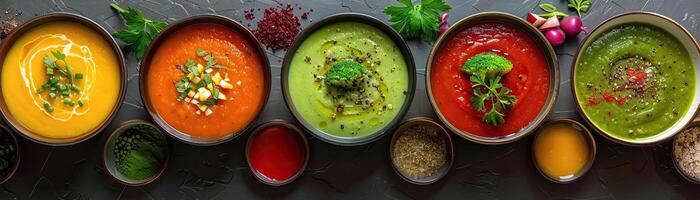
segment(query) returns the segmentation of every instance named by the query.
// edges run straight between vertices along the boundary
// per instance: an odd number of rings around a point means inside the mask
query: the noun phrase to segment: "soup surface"
[[[339,137],[363,137],[377,132],[388,125],[399,113],[407,96],[409,86],[407,65],[400,50],[390,37],[380,30],[372,26],[355,22],[341,22],[322,27],[307,37],[294,54],[289,70],[288,79],[289,91],[292,102],[303,119],[318,130]],[[365,70],[362,76],[362,82],[352,89],[339,89],[329,85],[324,81],[331,67],[340,62],[347,62],[358,63]]]
[[[266,86],[261,56],[257,52],[255,46],[243,34],[224,26],[216,24],[203,23],[186,26],[171,34],[158,48],[150,64],[147,79],[147,92],[154,108],[160,117],[171,126],[180,131],[193,137],[204,139],[216,139],[240,132],[255,119],[256,115],[261,109],[266,96]],[[211,75],[218,73],[224,78],[228,79],[232,88],[218,90],[225,98],[201,111],[198,105],[180,98],[177,83],[182,81],[187,74],[181,69],[191,60],[199,64],[211,62],[205,57],[200,55],[200,51],[205,51],[221,67],[211,67]]]
[[[481,137],[503,137],[517,132],[529,124],[540,112],[547,98],[550,85],[548,64],[542,49],[524,32],[513,26],[501,23],[482,23],[464,29],[447,39],[435,57],[431,73],[431,89],[434,100],[445,119],[459,130]],[[470,79],[470,75],[464,73],[460,70],[467,60],[478,54],[487,52],[492,52],[509,60],[512,64],[512,69],[501,78],[501,82],[517,100],[511,109],[502,111],[505,120],[503,124],[495,125],[487,123],[482,119],[485,113],[474,109],[471,103],[474,93]],[[488,108],[491,104],[486,102]]]
[[[686,49],[677,39],[668,33],[656,27],[642,24],[626,24],[612,28],[596,38],[586,47],[581,52],[576,64],[575,75],[573,79],[577,98],[583,111],[592,123],[604,131],[620,138],[627,139],[642,139],[652,137],[664,131],[680,120],[687,113],[695,93],[695,68]]]
[[[46,140],[78,139],[101,126],[108,118],[114,109],[121,89],[119,63],[112,47],[100,34],[92,29],[77,23],[64,21],[55,21],[37,26],[26,32],[15,42],[9,51],[2,67],[2,91],[4,99],[10,112],[21,125],[39,135],[31,136]],[[56,68],[52,68],[53,73],[49,71],[47,65]],[[55,77],[56,81],[51,84],[51,77]],[[57,55],[63,59],[58,61]],[[66,73],[71,75],[60,75]]]

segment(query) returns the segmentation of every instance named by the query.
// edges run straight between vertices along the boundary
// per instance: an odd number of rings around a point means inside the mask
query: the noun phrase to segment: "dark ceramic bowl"
[[[694,118],[700,109],[700,79],[696,78],[695,85],[694,97],[689,109],[685,113],[681,113],[683,116],[680,120],[670,127],[654,136],[642,139],[629,139],[618,137],[611,133],[605,131],[592,122],[591,117],[586,114],[581,107],[585,104],[587,100],[578,99],[576,91],[576,85],[575,74],[578,61],[582,51],[587,48],[597,38],[602,34],[607,32],[609,29],[622,24],[639,23],[645,24],[657,27],[665,31],[677,39],[686,49],[694,65],[696,77],[700,72],[700,47],[692,34],[681,25],[672,19],[657,13],[637,11],[639,12],[630,12],[621,14],[608,19],[595,28],[586,38],[579,47],[574,57],[571,68],[571,88],[577,109],[590,127],[601,135],[610,140],[620,144],[632,146],[649,146],[662,143],[671,139],[676,134],[685,128]]]
[[[518,140],[533,132],[547,117],[555,103],[558,95],[559,84],[560,80],[556,54],[552,47],[540,31],[521,18],[508,13],[496,12],[482,12],[464,18],[455,23],[444,33],[439,38],[433,47],[428,59],[426,67],[426,87],[430,102],[439,118],[451,131],[463,138],[480,144],[495,145],[510,143]],[[501,137],[485,137],[476,135],[459,129],[450,123],[441,112],[434,97],[431,84],[431,74],[436,55],[441,49],[444,44],[452,37],[466,28],[486,22],[495,22],[507,24],[515,27],[523,31],[531,37],[541,50],[548,64],[550,85],[546,101],[536,117],[526,126],[517,132]]]
[[[451,139],[450,135],[446,129],[438,123],[433,120],[429,118],[420,117],[410,119],[403,123],[394,131],[389,148],[389,155],[393,169],[401,178],[410,183],[418,185],[426,185],[434,183],[440,180],[446,176],[450,170],[454,160],[454,150],[453,143]],[[397,167],[393,159],[392,151],[396,141],[404,132],[405,130],[415,126],[428,126],[437,129],[438,134],[442,136],[445,141],[447,150],[447,163],[435,173],[431,176],[419,178],[410,176],[406,174]]]
[[[700,184],[700,179],[695,178],[689,175],[679,167],[678,160],[675,153],[674,154],[676,147],[675,148],[676,141],[676,137],[674,137],[672,144],[672,150],[673,162],[674,166],[680,175],[686,179],[687,180],[695,184]],[[684,130],[696,127],[700,127],[700,119],[694,119]]]
[[[55,146],[63,146],[75,144],[89,139],[101,132],[111,121],[117,113],[121,105],[124,98],[127,86],[126,81],[126,69],[123,55],[121,50],[114,39],[109,32],[95,22],[85,17],[70,13],[57,12],[33,18],[13,30],[3,41],[2,46],[0,46],[0,64],[4,63],[5,58],[10,49],[21,36],[28,31],[40,25],[52,22],[61,21],[66,21],[80,24],[93,30],[100,35],[111,47],[118,63],[120,79],[120,85],[119,94],[114,107],[112,108],[108,117],[104,119],[98,127],[83,135],[72,138],[62,139],[49,138],[40,135],[23,126],[10,112],[2,94],[2,90],[0,87],[0,110],[3,116],[3,119],[10,127],[21,135],[30,140],[41,144]]]
[[[289,110],[306,131],[310,133],[317,138],[328,143],[344,146],[355,146],[369,143],[379,139],[393,128],[397,124],[399,123],[409,108],[413,98],[415,90],[415,64],[410,50],[401,36],[390,26],[378,19],[368,15],[357,13],[342,13],[329,16],[313,24],[306,28],[296,37],[294,42],[288,50],[286,54],[282,65],[281,80],[283,96]],[[375,132],[362,137],[339,137],[320,130],[315,126],[306,121],[301,115],[292,101],[289,90],[288,77],[290,65],[296,51],[306,39],[308,37],[319,29],[331,24],[340,22],[356,22],[366,24],[374,27],[385,33],[396,44],[405,60],[407,68],[409,86],[406,95],[405,100],[400,110],[394,119],[383,128]]]
[[[308,163],[310,151],[308,142],[304,133],[298,126],[292,123],[282,120],[272,120],[262,124],[255,128],[248,137],[245,149],[246,160],[249,168],[251,172],[258,181],[267,185],[272,186],[280,186],[288,184],[299,178],[303,173]],[[280,126],[285,127],[297,134],[302,143],[305,157],[302,165],[298,171],[291,177],[285,180],[273,180],[265,176],[259,172],[255,170],[251,164],[250,159],[250,149],[253,141],[262,131],[266,129],[275,126]]]
[[[102,163],[104,168],[113,180],[122,184],[129,186],[143,186],[153,182],[157,179],[163,174],[169,163],[170,157],[169,143],[166,136],[162,133],[158,127],[148,122],[140,120],[129,120],[121,124],[108,138],[103,146]],[[116,140],[125,130],[136,125],[144,125],[152,127],[157,130],[157,134],[161,135],[163,140],[165,141],[165,148],[166,158],[159,171],[150,178],[143,180],[136,180],[130,179],[126,177],[119,172],[116,167],[114,153],[114,148],[116,144]]]
[[[11,137],[13,142],[14,142],[16,155],[15,160],[12,167],[8,173],[4,176],[0,178],[0,185],[4,184],[4,183],[12,178],[16,172],[19,166],[20,160],[20,154],[21,156],[19,144],[16,137],[15,137],[13,132],[9,129],[2,125],[0,125],[1,132],[2,131],[3,131]]]
[[[537,169],[540,174],[548,180],[557,183],[561,184],[565,184],[574,182],[584,176],[591,168],[595,160],[597,150],[597,146],[594,138],[589,130],[583,125],[576,121],[572,119],[564,118],[551,120],[545,123],[540,127],[535,135],[535,140],[533,140],[532,153],[532,157],[533,163]],[[579,131],[583,136],[588,146],[589,150],[588,155],[587,162],[581,170],[577,173],[572,176],[568,177],[563,177],[557,178],[551,177],[545,174],[537,163],[534,148],[534,143],[539,134],[541,129],[554,124],[563,124],[571,127]]]
[[[182,19],[168,25],[150,45],[141,63],[140,76],[140,80],[139,84],[141,97],[148,112],[157,125],[170,135],[178,140],[192,145],[207,146],[220,144],[233,139],[246,132],[252,128],[263,109],[269,96],[271,84],[270,65],[263,47],[257,38],[243,25],[227,17],[216,15],[206,14],[204,15],[198,15]],[[185,27],[195,24],[209,24],[221,25],[236,31],[244,36],[247,40],[255,49],[260,57],[264,75],[264,95],[262,105],[258,110],[254,119],[243,129],[237,132],[233,132],[221,138],[213,139],[196,137],[176,129],[167,123],[156,111],[154,106],[147,93],[149,87],[147,80],[149,68],[159,46],[172,34]]]

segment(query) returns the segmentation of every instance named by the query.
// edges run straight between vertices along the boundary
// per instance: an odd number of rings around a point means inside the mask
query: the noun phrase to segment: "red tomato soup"
[[[295,175],[302,167],[306,159],[306,149],[303,140],[299,134],[293,130],[283,126],[273,126],[265,129],[254,137],[252,143],[250,143],[248,159],[251,166],[255,171],[268,178],[275,181],[282,181],[287,180]]]
[[[430,75],[432,94],[438,108],[446,120],[461,131],[484,137],[501,137],[517,132],[526,126],[538,115],[546,100],[549,87],[549,72],[546,59],[542,49],[524,32],[513,26],[501,23],[483,23],[466,28],[446,41],[436,55]],[[517,101],[511,110],[503,111],[505,123],[497,126],[486,123],[481,119],[485,112],[476,111],[471,105],[470,100],[473,95],[472,85],[468,75],[459,70],[467,60],[478,53],[493,52],[510,60],[513,65],[513,69],[503,77],[502,83],[512,90],[511,95],[516,97]],[[491,105],[487,105],[488,111]]]
[[[266,95],[266,85],[262,61],[254,46],[243,34],[222,25],[204,23],[186,26],[169,36],[158,48],[148,69],[147,83],[147,93],[156,111],[164,121],[176,129],[194,137],[206,139],[218,139],[241,131],[254,120],[258,112],[262,109]],[[187,101],[178,98],[180,94],[176,85],[189,75],[182,70],[188,61],[192,60],[199,65],[208,63],[201,55],[197,55],[198,50],[203,50],[225,68],[211,68],[211,75],[219,74],[227,79],[232,87],[228,88],[222,88],[215,83],[219,93],[223,95],[216,105],[212,105],[200,110],[197,104],[189,100],[193,97],[186,97]],[[198,76],[202,75],[208,72],[199,72]],[[197,88],[193,88],[192,92],[197,92]]]

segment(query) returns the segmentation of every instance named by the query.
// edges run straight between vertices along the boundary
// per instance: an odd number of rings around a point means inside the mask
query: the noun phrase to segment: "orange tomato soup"
[[[257,114],[261,109],[266,96],[266,86],[262,61],[254,45],[243,34],[225,26],[214,24],[205,23],[186,26],[171,34],[158,48],[150,64],[147,74],[147,94],[158,115],[172,127],[193,137],[205,139],[218,139],[241,131],[254,120]],[[233,88],[219,91],[228,99],[210,107],[213,112],[210,116],[194,113],[199,109],[196,105],[177,100],[179,94],[176,88],[175,83],[181,80],[185,74],[176,67],[184,64],[190,59],[195,59],[199,64],[207,62],[196,54],[198,48],[210,52],[219,64],[227,67],[226,69],[214,68],[214,73],[227,73]]]

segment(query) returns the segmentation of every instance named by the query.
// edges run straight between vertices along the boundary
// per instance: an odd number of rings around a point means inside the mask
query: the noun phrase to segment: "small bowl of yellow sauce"
[[[594,162],[596,151],[596,144],[593,137],[586,127],[574,120],[570,119],[555,119],[544,124],[538,129],[533,142],[532,151],[533,160],[537,169],[545,178],[556,183],[566,184],[574,181],[586,174],[589,170]]]

